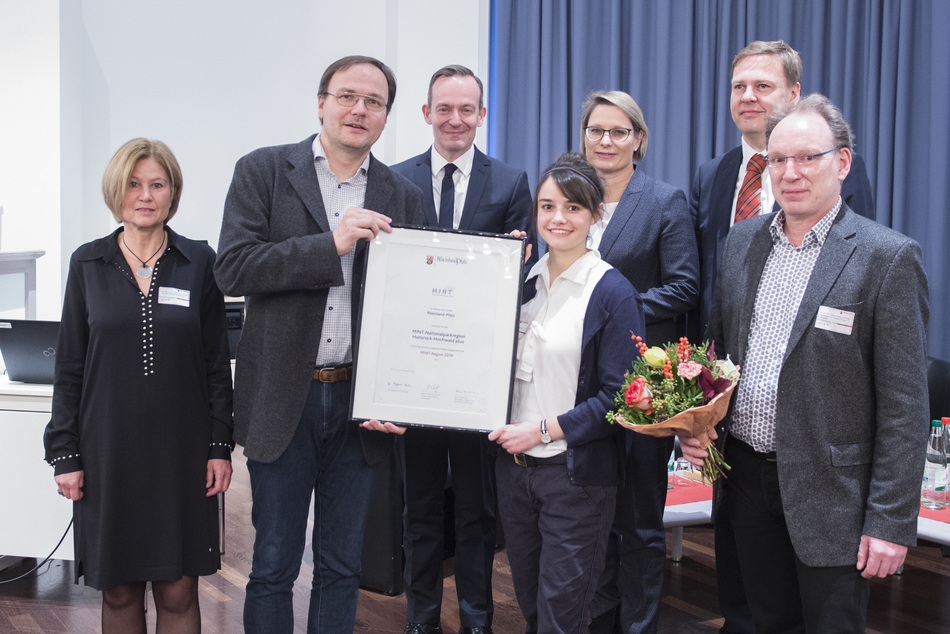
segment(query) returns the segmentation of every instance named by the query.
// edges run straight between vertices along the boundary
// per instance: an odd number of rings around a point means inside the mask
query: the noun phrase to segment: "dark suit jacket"
[[[246,296],[246,318],[236,357],[234,405],[235,441],[245,447],[246,457],[262,462],[274,462],[288,445],[299,423],[312,379],[329,287],[343,285],[343,271],[329,225],[314,165],[313,136],[299,143],[258,149],[238,161],[226,201],[214,272],[219,287],[230,296]],[[371,156],[364,207],[388,215],[395,223],[422,224],[422,196],[416,187]],[[365,456],[372,465],[392,447],[392,438],[361,429]],[[354,319],[359,299],[365,241],[357,243],[353,280]]]
[[[460,433],[427,431],[423,436],[410,431],[400,440],[412,455],[441,453],[441,460],[404,460],[406,507],[405,544],[407,596],[411,595],[409,621],[427,620],[422,615],[438,615],[442,599],[441,581],[434,588],[426,580],[438,573],[441,580],[443,525],[441,517],[446,476],[445,455],[447,451],[456,494],[471,493],[465,504],[456,505],[456,579],[460,600],[468,604],[471,618],[491,620],[491,556],[495,547],[495,504],[493,492],[493,466],[485,468],[487,452],[494,454],[497,445],[488,442],[486,436],[465,438]],[[526,173],[487,156],[475,148],[471,173],[458,229],[492,233],[507,233],[516,229],[530,232],[531,198]],[[392,170],[408,178],[421,190],[425,225],[439,225],[433,193],[432,147],[426,152],[393,166]]]
[[[675,342],[684,334],[685,314],[697,305],[699,298],[699,256],[694,228],[684,193],[668,184],[650,177],[638,166],[630,180],[601,239],[599,250],[603,259],[621,272],[633,285],[642,299],[646,324],[646,333],[640,333],[650,345],[660,346],[668,342]]]
[[[532,206],[532,200],[525,171],[517,169],[490,157],[476,149],[464,207],[458,229],[462,230],[498,233],[508,233],[513,230],[529,231]],[[395,165],[390,168],[412,181],[423,193],[423,208],[426,226],[438,226],[439,222],[432,192],[431,149],[422,154]]]
[[[776,434],[779,481],[787,525],[796,554],[808,566],[855,565],[862,534],[905,545],[915,545],[921,475],[928,432],[926,330],[928,315],[928,288],[918,243],[892,230],[860,216],[843,206],[824,244],[805,291],[787,345],[778,384]],[[740,366],[745,364],[751,319],[761,276],[773,245],[768,228],[774,213],[735,224],[726,241],[708,330],[721,359],[727,354]],[[815,327],[820,305],[854,312],[853,333],[846,335]],[[728,435],[722,437],[728,461]]]
[[[690,338],[697,341],[702,335],[708,322],[710,310],[722,248],[729,230],[732,213],[732,203],[742,161],[742,145],[701,165],[692,182],[690,202],[691,211],[696,225],[702,262],[700,286],[701,299],[699,313],[691,315]],[[854,154],[851,169],[842,186],[842,196],[846,204],[859,215],[875,220],[876,215],[871,188],[864,161]],[[776,200],[773,211],[778,211],[779,206]]]

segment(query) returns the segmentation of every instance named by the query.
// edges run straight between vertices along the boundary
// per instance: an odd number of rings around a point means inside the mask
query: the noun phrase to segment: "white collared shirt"
[[[515,381],[512,405],[512,422],[534,422],[555,417],[574,409],[582,350],[584,319],[592,292],[606,271],[613,268],[602,260],[598,251],[590,249],[551,283],[548,268],[549,254],[545,254],[529,273],[528,279],[536,277],[537,295],[521,307]],[[562,439],[546,444],[540,442],[524,453],[537,457],[548,457],[560,454],[567,450],[567,441]]]
[[[355,248],[341,258],[344,285],[329,288],[316,362],[317,366],[344,364],[352,361],[352,321],[351,316],[352,272]],[[337,228],[348,207],[363,207],[366,193],[370,160],[369,153],[353,177],[340,182],[330,168],[318,133],[313,142],[314,168],[317,176],[331,232]]]
[[[754,150],[743,137],[741,145],[742,149],[742,162],[740,166],[738,178],[732,202],[730,221],[730,227],[734,224],[735,220],[736,205],[737,205],[739,193],[747,172],[747,167],[749,162],[755,154],[760,154],[765,157],[765,153]],[[772,186],[767,163],[762,173],[762,181],[760,197],[760,215],[771,213],[774,205],[775,199],[772,192]]]
[[[798,248],[791,243],[784,232],[786,212],[780,211],[773,220],[769,228],[773,246],[763,270],[757,291],[749,330],[746,358],[742,368],[742,379],[739,383],[730,433],[759,452],[766,453],[776,450],[776,424],[779,381],[788,342],[801,302],[823,246],[831,230],[842,203],[839,195],[837,203],[807,232]]]
[[[474,143],[462,156],[452,162],[457,168],[453,175],[455,186],[455,202],[453,224],[453,228],[458,229],[464,206],[469,182],[473,166],[475,149]],[[440,208],[442,182],[444,175],[444,168],[449,162],[433,146],[430,153],[431,159],[433,196],[437,215]]]

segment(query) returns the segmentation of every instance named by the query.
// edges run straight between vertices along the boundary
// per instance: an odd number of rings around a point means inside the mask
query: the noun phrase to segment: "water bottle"
[[[944,433],[944,426],[940,420],[933,420],[928,445],[921,492],[921,506],[929,509],[940,510],[946,508],[947,494],[947,462],[946,443]]]
[[[675,448],[670,457],[668,463],[668,490],[674,488],[675,474]]]

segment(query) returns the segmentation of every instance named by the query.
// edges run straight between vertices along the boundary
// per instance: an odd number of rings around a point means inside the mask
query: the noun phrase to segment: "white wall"
[[[216,246],[224,200],[236,159],[257,147],[298,141],[318,130],[317,90],[321,73],[333,61],[348,54],[368,54],[392,66],[398,81],[397,99],[385,132],[373,151],[383,162],[394,163],[424,151],[431,142],[431,131],[420,114],[431,72],[448,63],[460,63],[471,67],[487,84],[489,0],[363,0],[357,3],[334,0],[285,0],[269,3],[252,0],[163,0],[152,2],[121,0],[0,0],[0,203],[3,207],[2,250],[47,249],[38,267],[39,319],[58,319],[68,256],[79,244],[108,233],[115,225],[101,198],[100,181],[105,164],[121,144],[138,135],[166,141],[181,163],[185,181],[180,209],[171,224],[180,233]],[[485,147],[484,128],[477,141]]]
[[[62,180],[60,58],[60,21],[58,0],[38,0],[31,2],[0,0],[0,204],[3,208],[0,231],[0,250],[46,250],[46,255],[37,261],[39,317],[58,312],[61,250],[61,193]],[[54,293],[39,292],[40,285],[53,284]]]

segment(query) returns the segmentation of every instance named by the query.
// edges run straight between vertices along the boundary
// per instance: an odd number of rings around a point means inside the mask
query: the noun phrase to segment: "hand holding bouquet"
[[[694,346],[684,337],[676,345],[648,348],[639,336],[634,335],[641,353],[640,357],[633,361],[633,371],[627,373],[621,390],[615,397],[616,412],[607,412],[607,419],[640,433],[661,437],[677,434],[684,438],[698,437],[702,448],[708,450],[709,456],[704,459],[702,473],[705,481],[712,482],[724,470],[730,469],[709,438],[708,431],[726,416],[731,395],[739,378],[738,368],[728,359],[716,361],[713,343],[707,342],[700,346]]]

